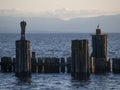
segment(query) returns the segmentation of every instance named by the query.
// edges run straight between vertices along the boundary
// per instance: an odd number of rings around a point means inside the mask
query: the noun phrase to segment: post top
[[[98,23],[96,31],[96,35],[101,35],[101,29],[98,27],[100,27]]]
[[[25,34],[26,22],[24,20],[20,22],[21,32],[21,40],[25,40]]]
[[[24,20],[20,22],[21,25],[25,25],[25,27],[27,23],[26,23]]]

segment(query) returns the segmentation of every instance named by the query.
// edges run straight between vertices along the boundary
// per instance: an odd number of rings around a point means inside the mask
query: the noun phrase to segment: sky
[[[0,0],[0,33],[9,32],[17,32],[17,29],[21,27],[19,27],[19,22],[22,20],[26,20],[28,24],[27,25],[27,26],[31,32],[35,32],[35,29],[37,29],[36,32],[48,32],[46,31],[52,32],[50,31],[57,32],[89,32],[95,32],[96,27],[99,23],[101,27],[102,26],[105,32],[120,32],[119,27],[120,29],[120,24],[119,26],[120,20],[120,0]],[[11,17],[13,18],[8,18]],[[4,15],[4,19],[3,17]]]
[[[120,0],[0,0],[0,15],[3,16],[33,16],[48,17],[52,17],[64,19],[69,19],[79,17],[90,17],[103,15],[107,15],[120,14]]]

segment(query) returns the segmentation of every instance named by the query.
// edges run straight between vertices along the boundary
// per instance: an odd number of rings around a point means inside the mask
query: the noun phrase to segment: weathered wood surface
[[[71,67],[72,65],[71,70],[72,70],[71,73],[72,76],[77,79],[85,79],[89,78],[90,71],[89,66],[90,65],[89,60],[89,51],[88,44],[88,40],[73,40],[72,43],[72,58],[71,65],[72,63]]]
[[[97,73],[104,73],[110,71],[109,69],[108,71],[109,66],[108,57],[108,52],[107,47],[108,39],[108,35],[107,34],[103,34],[101,33],[101,29],[97,28],[96,31],[96,35],[92,35],[92,47],[93,51],[92,49],[93,53],[92,51],[91,64],[92,64],[91,68],[92,72]]]
[[[112,72],[115,73],[120,73],[120,58],[113,58],[112,61],[113,65],[112,63]]]
[[[33,57],[32,55],[31,60],[31,69],[32,73],[70,73],[71,71],[71,60],[70,56],[69,58],[64,58],[66,57],[62,58],[50,57],[35,57],[37,56]],[[7,57],[3,57],[1,58],[0,67],[1,65],[0,71],[3,72],[15,72],[16,68],[15,65],[16,67],[16,58]],[[67,62],[64,60],[67,59]]]

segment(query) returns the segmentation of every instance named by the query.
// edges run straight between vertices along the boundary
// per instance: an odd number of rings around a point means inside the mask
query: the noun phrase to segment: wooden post
[[[115,73],[120,73],[120,58],[112,58],[112,72]]]
[[[31,77],[31,66],[30,51],[30,41],[26,40],[25,37],[25,31],[26,23],[27,22],[23,21],[20,23],[21,29],[21,39],[16,41],[16,55],[15,70],[15,75],[22,78],[23,77]]]
[[[90,60],[90,72],[93,73],[94,73],[94,58],[91,53]]]
[[[59,66],[60,62],[59,64],[59,58],[54,58],[55,62],[55,73],[59,73],[60,72],[59,70]]]
[[[94,71],[93,69],[94,73],[105,73],[107,70],[107,63],[108,59],[107,61],[108,56],[107,51],[107,40],[108,36],[105,34],[101,34],[101,29],[99,29],[99,26],[96,30],[96,35],[92,35],[92,44],[93,50],[92,55],[94,63]]]
[[[43,71],[43,62],[44,62],[42,57],[39,57],[38,60],[38,73],[42,73]]]
[[[71,69],[72,71],[71,72],[72,76],[79,80],[84,79],[88,79],[89,77],[90,72],[89,69],[89,51],[88,44],[88,40],[72,40],[72,60],[71,65],[72,65]]]
[[[31,71],[34,73],[36,73],[37,67],[36,57],[36,53],[34,52],[32,52],[31,65]]]
[[[1,71],[4,72],[12,72],[12,61],[11,57],[2,57],[1,60]]]
[[[71,73],[71,57],[68,57],[67,60],[67,73]]]
[[[50,73],[51,71],[51,65],[50,64],[51,58],[45,58],[44,61],[44,73]]]
[[[65,73],[65,58],[61,58],[61,72],[64,73]]]
[[[107,69],[106,68],[106,63],[105,58],[95,58],[94,61],[95,67],[95,71],[93,72],[98,74],[101,73],[105,73]]]
[[[13,58],[13,72],[15,72],[15,66],[16,58]]]
[[[93,56],[96,58],[105,58],[106,62],[107,60],[107,55],[108,57],[107,52],[107,35],[92,35],[92,42],[93,52]]]
[[[111,66],[110,58],[107,62],[106,67],[107,72],[110,72],[111,71],[111,67],[110,64]]]

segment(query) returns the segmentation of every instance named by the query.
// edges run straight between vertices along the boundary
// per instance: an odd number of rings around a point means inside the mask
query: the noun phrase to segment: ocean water
[[[90,79],[85,81],[78,81],[73,79],[70,75],[71,74],[32,74],[32,78],[31,79],[32,83],[24,82],[20,80],[14,76],[14,73],[1,73],[0,71],[0,90],[120,90],[120,74],[107,73],[102,75],[96,75],[92,74],[90,75]],[[82,33],[78,34],[60,34],[51,33],[47,34],[28,34],[27,33],[26,38],[31,41],[31,52],[34,51],[36,52],[38,58],[39,57],[43,56],[44,57],[67,57],[71,56],[71,40],[78,39],[89,39],[90,53],[92,52],[91,37],[92,34],[86,34]],[[15,40],[21,39],[19,34],[0,34],[0,57],[6,56],[15,57]],[[118,57],[120,57],[120,33],[110,33],[112,34],[108,34],[108,54],[109,58]]]
[[[52,57],[50,56],[54,57],[52,56],[59,57],[66,57],[64,56],[68,57],[71,56],[71,40],[78,39],[88,39],[89,41],[89,45],[90,55],[92,51],[91,39],[92,39],[91,35],[93,34],[87,34],[83,33],[77,34],[62,34],[50,33],[52,34],[48,33],[50,34],[30,34],[26,35],[26,39],[30,40],[31,41],[30,46],[31,44],[31,52],[34,51],[36,52],[38,58],[39,57],[41,56],[46,57],[48,56]],[[0,34],[0,57],[6,56],[15,57],[15,41],[20,39],[20,34]],[[120,55],[120,33],[112,33],[114,34],[110,33],[112,34],[108,34],[108,54],[110,58],[117,57],[119,57]]]

